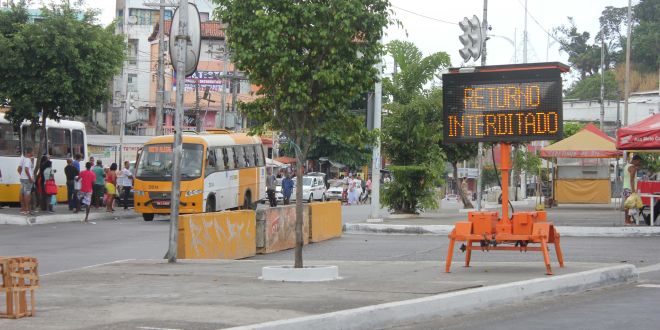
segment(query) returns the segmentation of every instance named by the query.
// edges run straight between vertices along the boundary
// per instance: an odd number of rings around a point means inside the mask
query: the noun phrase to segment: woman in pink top
[[[366,183],[366,194],[364,194],[364,198],[362,200],[363,203],[367,201],[369,199],[372,188],[372,180],[370,175]]]

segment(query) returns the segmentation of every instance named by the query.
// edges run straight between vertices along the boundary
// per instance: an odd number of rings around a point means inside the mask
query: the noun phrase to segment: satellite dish
[[[186,77],[191,75],[196,71],[200,56],[201,44],[201,22],[199,16],[199,12],[195,4],[189,3],[188,6],[188,35],[190,39],[188,43],[184,76]],[[178,74],[182,74],[176,70],[179,57],[178,50],[178,42],[182,40],[175,39],[178,34],[180,12],[178,6],[172,20],[170,35],[169,50],[171,62],[174,70]]]
[[[137,22],[137,17],[135,16],[129,16],[128,19],[128,23],[132,24],[136,24]]]

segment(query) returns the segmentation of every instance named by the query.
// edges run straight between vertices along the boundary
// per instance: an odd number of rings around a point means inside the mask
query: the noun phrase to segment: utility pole
[[[601,79],[600,108],[600,128],[601,132],[604,132],[604,96],[605,92],[604,79],[604,29],[601,29],[601,71]]]
[[[165,4],[164,0],[160,0],[159,17],[159,43],[158,47],[159,49],[158,62],[157,85],[156,99],[157,103],[155,121],[156,119],[156,128],[155,135],[159,136],[163,135],[163,127],[164,81],[164,54],[165,50],[164,39],[165,30],[164,25],[164,10]]]
[[[201,111],[199,103],[200,103],[199,92],[199,76],[197,70],[195,73],[195,83],[196,101],[196,105],[195,110],[196,108],[196,131],[199,132],[201,131],[200,127],[201,119]]]
[[[482,193],[482,182],[483,152],[483,142],[478,142],[478,148],[477,167],[478,171],[477,188],[477,211],[481,211]],[[488,5],[487,0],[484,0],[483,15],[482,23],[483,37],[483,42],[481,58],[481,65],[484,66],[486,65],[486,58],[487,52],[486,50],[488,26],[487,21],[487,7]]]
[[[623,125],[626,126],[628,125],[628,110],[629,98],[630,68],[630,61],[631,39],[631,11],[632,3],[631,5],[632,0],[629,0],[628,6],[627,21],[627,35],[626,58],[626,65],[625,88],[625,96]],[[625,160],[625,154],[624,156],[624,162]]]
[[[187,46],[189,38],[188,33],[188,0],[180,0],[179,11],[179,25],[177,34],[170,33],[170,42],[174,41],[178,41],[178,55],[177,68],[178,76],[183,78],[183,83],[181,83],[177,89],[175,112],[175,131],[173,149],[173,160],[172,189],[170,205],[171,210],[170,215],[170,225],[168,259],[168,263],[177,263],[178,231],[179,203],[181,193],[180,189],[181,177],[181,165],[183,153],[182,144],[185,81]],[[172,27],[172,32],[174,31],[174,27]]]
[[[239,85],[241,80],[239,79],[238,78],[238,73],[237,68],[235,63],[234,62],[233,76],[231,82],[233,86],[232,91],[232,112],[234,113],[235,119],[236,117],[235,121],[236,123],[238,117],[237,106],[237,96]],[[236,126],[235,122],[233,126]],[[274,146],[274,140],[273,142],[272,140],[273,144]]]
[[[367,222],[381,222],[384,220],[379,217],[380,203],[379,199],[380,193],[380,171],[382,163],[381,158],[381,139],[378,137],[373,149],[372,170],[372,179],[371,214]],[[377,77],[378,81],[375,85],[374,102],[374,130],[380,130],[381,126],[382,80],[382,58],[379,58],[379,60],[375,66],[378,72]],[[382,39],[378,41],[381,46],[382,44]]]
[[[227,68],[228,64],[227,57],[228,53],[228,49],[227,39],[225,34],[224,46],[222,56],[223,56],[222,77],[222,88],[221,93],[222,91],[221,106],[221,116],[220,121],[221,129],[226,129],[225,117],[226,119],[226,109],[227,105],[226,101],[226,87],[228,72]]]

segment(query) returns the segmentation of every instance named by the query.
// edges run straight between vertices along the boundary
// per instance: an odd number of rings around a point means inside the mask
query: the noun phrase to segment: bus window
[[[223,148],[224,159],[225,169],[236,169],[235,162],[234,152],[233,148],[229,147],[230,148]]]
[[[254,146],[247,146],[245,147],[246,155],[247,167],[255,167],[256,165],[254,151]]]
[[[42,130],[37,128],[34,140],[32,137],[32,131],[29,126],[22,126],[22,138],[23,150],[23,154],[25,154],[28,148],[32,148],[36,156],[37,153],[37,148],[38,142],[34,141],[41,141],[41,134]],[[44,149],[40,149],[41,154],[45,154]]]
[[[244,147],[235,147],[236,156],[239,168],[246,168],[246,159],[245,154]]]
[[[265,162],[263,148],[260,144],[259,146],[255,146],[256,154],[257,166],[265,166]]]
[[[66,158],[71,157],[71,131],[68,129],[48,128],[48,153],[51,157],[60,158]]]
[[[137,166],[136,177],[141,180],[156,181],[171,181],[172,173],[172,163],[173,159],[172,144],[166,143],[162,144],[151,144],[145,145],[140,156],[139,163]],[[201,175],[202,167],[203,145],[197,144],[183,143],[183,158],[182,160],[183,166],[181,170],[181,180],[186,181],[199,178]]]
[[[196,178],[201,176],[203,152],[203,145],[195,144],[184,144],[183,149],[183,162],[184,166],[182,168],[181,173],[190,177]]]
[[[217,169],[216,164],[216,154],[214,149],[208,147],[207,151],[206,162],[205,160],[206,166],[205,175],[207,176],[213,172]]]
[[[73,144],[73,153],[72,158],[76,158],[75,157],[76,154],[80,154],[84,157],[85,153],[84,152],[84,138],[83,131],[79,130],[73,130],[72,132]]]
[[[18,127],[15,127],[10,124],[0,124],[0,156],[20,156],[21,154],[19,131]]]

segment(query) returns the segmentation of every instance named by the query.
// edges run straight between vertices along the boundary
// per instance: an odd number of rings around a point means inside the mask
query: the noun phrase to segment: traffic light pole
[[[477,190],[477,211],[481,211],[482,196],[483,192],[482,190],[483,162],[483,142],[478,142],[478,148],[477,167],[478,171]],[[486,65],[486,57],[487,53],[486,49],[487,33],[488,29],[487,20],[487,0],[484,0],[483,14],[482,27],[483,44],[482,48],[481,61],[481,65],[484,66]]]

